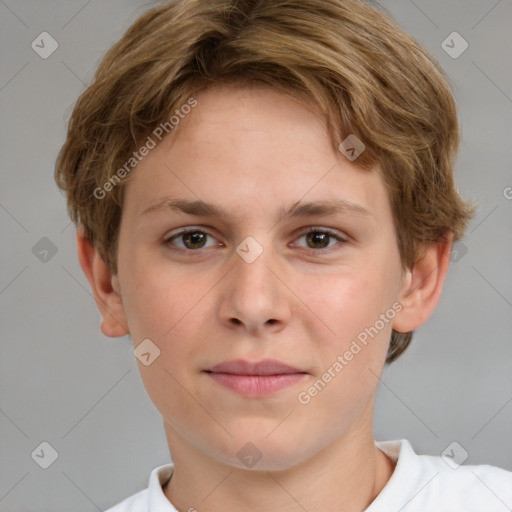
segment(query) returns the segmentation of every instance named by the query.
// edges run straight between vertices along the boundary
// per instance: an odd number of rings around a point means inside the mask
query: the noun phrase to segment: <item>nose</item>
[[[277,258],[269,247],[265,247],[256,259],[244,255],[243,249],[248,247],[241,244],[240,253],[233,253],[233,268],[222,282],[222,294],[219,312],[221,322],[226,326],[232,329],[244,330],[252,335],[258,335],[268,331],[277,332],[283,329],[290,321],[292,308],[290,303],[293,299],[293,295],[284,283],[291,278],[286,276],[284,263]],[[250,250],[255,251],[254,246],[250,246]]]

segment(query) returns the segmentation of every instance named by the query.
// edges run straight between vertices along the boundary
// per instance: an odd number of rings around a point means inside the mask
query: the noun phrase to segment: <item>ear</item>
[[[90,284],[98,308],[102,316],[101,332],[108,337],[120,337],[129,333],[128,329],[121,297],[118,278],[112,275],[103,259],[89,238],[87,238],[83,229],[79,228],[76,233],[77,251],[79,261],[82,269]]]
[[[449,265],[453,234],[451,233],[446,237],[446,241],[437,243],[424,247],[423,253],[414,265],[412,269],[408,269],[404,278],[401,291],[398,300],[403,308],[395,317],[393,324],[393,329],[399,332],[409,332],[416,329],[426,322],[433,312],[439,301]]]

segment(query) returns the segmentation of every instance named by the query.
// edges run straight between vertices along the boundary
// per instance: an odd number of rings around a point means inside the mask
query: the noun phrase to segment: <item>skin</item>
[[[160,349],[160,356],[147,367],[137,360],[145,389],[162,416],[175,470],[164,492],[178,510],[223,511],[308,511],[329,510],[361,511],[373,501],[391,477],[394,465],[374,444],[373,427],[374,399],[393,328],[404,333],[424,324],[438,303],[449,262],[451,240],[427,247],[414,267],[402,273],[389,198],[379,172],[364,173],[331,146],[320,114],[314,109],[267,88],[241,89],[223,86],[197,94],[198,105],[171,134],[139,163],[126,186],[118,249],[118,274],[113,276],[82,230],[77,231],[78,255],[103,316],[102,333],[114,337],[130,333],[135,348],[147,337]],[[244,397],[215,383],[203,370],[221,362],[238,358],[254,361],[272,357],[307,372],[297,384],[266,397]],[[398,301],[402,309],[306,406],[298,402],[298,393],[308,389],[348,349],[355,338]],[[278,209],[297,203],[341,198],[365,207],[371,216],[349,213],[277,220]],[[165,196],[201,200],[226,208],[226,217],[195,216],[169,209],[141,215]],[[254,238],[264,251],[253,263],[247,263],[235,250],[248,235]],[[186,226],[204,230],[210,234],[197,249],[184,237],[169,238]],[[262,458],[249,469],[236,455],[248,441],[256,447]],[[307,227],[330,228],[346,242],[329,237],[323,242],[304,236]]]

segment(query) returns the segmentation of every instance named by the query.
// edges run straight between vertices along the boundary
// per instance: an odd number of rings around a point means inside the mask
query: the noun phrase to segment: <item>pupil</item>
[[[307,234],[308,243],[309,243],[316,247],[325,248],[328,244],[329,234],[325,233],[313,232]],[[186,245],[190,245],[194,248],[199,248],[203,246],[205,238],[204,233],[196,232],[191,233],[187,233],[183,236],[186,240]]]
[[[329,234],[325,233],[322,233],[315,232],[311,233],[307,233],[309,234],[307,236],[308,242],[312,242],[313,245],[320,243],[321,247],[319,248],[325,248],[328,244],[328,240]]]
[[[186,242],[185,242],[187,246],[190,243],[193,247],[194,248],[198,248],[202,247],[203,244],[204,246],[204,233],[195,232],[193,233],[187,233],[184,235]]]

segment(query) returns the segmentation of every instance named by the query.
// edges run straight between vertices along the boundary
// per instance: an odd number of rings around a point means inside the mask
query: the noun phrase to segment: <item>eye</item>
[[[182,249],[189,250],[195,250],[202,249],[209,246],[206,245],[207,236],[213,238],[210,234],[202,230],[198,229],[186,229],[188,230],[183,230],[176,234],[172,236],[167,238],[164,243],[167,244],[172,244],[177,246]],[[174,242],[178,240],[182,241],[183,246]],[[212,246],[219,245],[214,243]]]
[[[347,240],[334,231],[327,229],[323,229],[312,227],[307,230],[304,234],[300,236],[297,240],[301,240],[304,236],[308,245],[306,248],[317,250],[314,252],[320,252],[320,250],[332,247],[337,244],[328,245],[331,242],[347,242]]]
[[[181,231],[165,239],[164,242],[167,245],[172,245],[178,248],[178,250],[192,251],[196,252],[201,249],[221,245],[223,245],[212,241],[211,245],[207,245],[208,236],[214,240],[212,235],[205,231],[197,228],[188,228]],[[314,250],[314,252],[320,252],[325,249],[335,246],[336,242],[341,243],[347,242],[347,240],[334,231],[324,228],[311,227],[296,240],[305,239],[307,244],[306,249]]]

